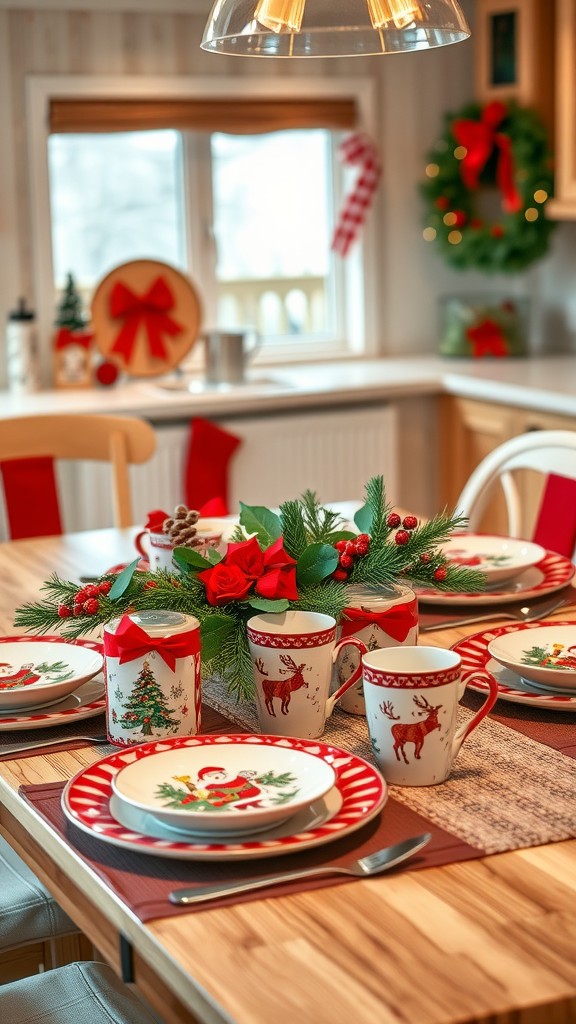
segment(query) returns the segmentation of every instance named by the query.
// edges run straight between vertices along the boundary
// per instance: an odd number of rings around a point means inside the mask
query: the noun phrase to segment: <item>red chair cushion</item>
[[[5,501],[10,537],[14,540],[40,536],[59,535],[63,532],[58,499],[53,459],[49,457],[32,457],[0,462],[0,471],[2,475]]]
[[[576,547],[576,480],[550,474],[546,482],[532,540],[547,549],[571,558]]]

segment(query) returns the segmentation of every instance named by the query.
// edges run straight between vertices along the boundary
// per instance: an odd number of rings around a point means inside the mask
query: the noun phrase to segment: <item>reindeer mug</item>
[[[367,651],[366,644],[352,636],[336,644],[336,620],[330,616],[313,612],[291,610],[280,614],[263,614],[252,617],[246,625],[254,675],[256,703],[259,726],[262,733],[307,738],[319,738],[323,733],[326,719],[330,716],[336,703],[360,677],[362,669],[361,664],[345,683],[329,696],[333,664],[339,652],[347,645],[355,646],[363,653]]]
[[[363,656],[363,683],[369,734],[376,761],[387,782],[394,785],[419,786],[435,785],[447,779],[462,743],[492,708],[498,696],[498,686],[493,677],[482,673],[471,673],[461,680],[461,657],[453,651],[424,646],[403,646],[371,651]],[[458,704],[466,686],[476,675],[489,685],[488,697],[478,712],[457,729]]]

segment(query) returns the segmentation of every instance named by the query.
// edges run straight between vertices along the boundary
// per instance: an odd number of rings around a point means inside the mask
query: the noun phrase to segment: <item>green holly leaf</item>
[[[130,585],[135,571],[140,560],[140,556],[124,568],[122,572],[118,574],[109,592],[109,597],[111,601],[119,598],[126,592]]]
[[[354,514],[354,521],[360,532],[361,533],[371,534],[373,522],[374,511],[369,504],[365,504]]]
[[[264,549],[268,547],[282,535],[282,526],[280,517],[264,506],[250,506],[240,502],[240,524],[249,535],[255,534],[260,545]]]
[[[308,546],[298,560],[297,565],[297,582],[299,586],[304,586],[316,584],[331,575],[338,566],[339,554],[331,545],[316,543]]]
[[[200,635],[201,633],[201,645],[202,661],[208,663],[219,654],[222,646],[225,641],[237,628],[237,623],[232,617],[214,614],[206,617],[201,624]]]
[[[357,536],[356,532],[340,530],[342,531],[333,532],[327,536],[325,541],[327,544],[334,545],[341,540],[355,540]]]
[[[254,597],[248,602],[251,607],[258,611],[276,613],[281,613],[287,610],[290,606],[288,600],[284,599],[269,599],[258,597]]]
[[[212,563],[209,561],[197,551],[193,549],[185,547],[179,547],[174,549],[173,558],[176,564],[187,570],[200,571],[211,567]]]

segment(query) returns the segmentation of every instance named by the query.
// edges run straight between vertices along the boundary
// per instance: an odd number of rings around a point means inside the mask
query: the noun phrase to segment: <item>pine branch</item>
[[[302,509],[303,519],[309,543],[322,543],[329,542],[330,535],[335,532],[342,519],[338,513],[323,507],[320,503],[315,493],[307,489],[302,496],[299,502]]]
[[[223,642],[219,656],[204,667],[205,675],[217,674],[225,680],[229,693],[236,696],[238,701],[254,699],[254,681],[252,663],[245,624],[241,622],[236,630]]]
[[[372,525],[370,531],[371,539],[373,544],[378,545],[383,544],[390,532],[389,528],[386,521],[391,508],[386,499],[383,476],[379,475],[372,478],[367,482],[365,489],[365,500],[372,513]]]
[[[328,580],[320,584],[306,587],[300,594],[298,600],[292,603],[291,607],[304,611],[312,611],[332,616],[338,621],[344,608],[349,604],[346,586],[335,580]]]
[[[283,503],[280,507],[283,540],[285,549],[293,558],[298,559],[305,549],[308,543],[302,507],[298,500],[291,500]]]

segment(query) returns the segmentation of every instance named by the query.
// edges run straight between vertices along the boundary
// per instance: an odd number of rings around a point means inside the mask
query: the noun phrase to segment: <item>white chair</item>
[[[36,976],[9,983],[0,987],[0,1020],[6,1024],[92,1024],[159,1024],[157,1019],[128,987],[117,978],[112,969],[105,964],[90,962],[80,962],[58,968]]]
[[[503,443],[486,456],[469,477],[456,503],[456,510],[469,519],[468,530],[472,532],[476,531],[485,507],[496,485],[500,485],[505,499],[508,521],[508,536],[522,537],[522,502],[516,475],[519,470],[534,470],[549,478],[549,483],[553,479],[576,480],[576,432],[561,430],[543,430],[522,434]],[[576,503],[569,502],[568,507],[557,506],[554,511],[563,520],[569,534],[576,533]],[[541,524],[545,501],[556,501],[554,489],[548,491],[545,486],[539,517]],[[548,542],[551,550],[559,550]],[[536,534],[533,539],[543,543]]]

